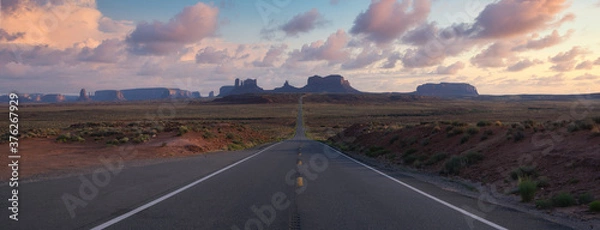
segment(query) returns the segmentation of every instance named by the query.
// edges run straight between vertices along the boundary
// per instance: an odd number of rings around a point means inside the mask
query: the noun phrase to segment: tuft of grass
[[[585,205],[590,203],[594,201],[594,196],[592,194],[588,193],[585,193],[578,196],[578,203],[581,205]]]
[[[480,129],[477,127],[470,127],[467,129],[467,133],[471,135],[474,135],[480,132]]]
[[[460,144],[464,144],[464,143],[468,142],[471,136],[468,134],[466,134],[462,136],[460,140]]]
[[[521,197],[522,202],[526,202],[524,203],[530,202],[534,199],[537,188],[536,183],[531,180],[527,178],[523,179],[522,179],[518,185],[518,191]]]
[[[467,162],[466,158],[462,156],[454,156],[445,162],[444,167],[443,173],[445,173],[451,175],[458,175],[460,172],[462,168],[466,166]]]
[[[539,175],[534,166],[522,166],[518,168],[511,171],[510,176],[513,180],[517,180],[517,179],[526,177],[530,178],[534,178],[538,176]]]
[[[558,194],[553,197],[552,198],[552,202],[555,207],[567,207],[571,206],[576,205],[576,201],[574,197],[571,194],[562,192]]]
[[[390,153],[390,151],[384,148],[379,146],[377,146],[369,148],[367,152],[366,153],[367,156],[375,158],[379,156],[385,155]]]
[[[479,121],[477,124],[478,127],[482,127],[491,126],[492,124],[492,122],[488,121]]]
[[[535,201],[535,204],[536,208],[541,209],[549,209],[553,208],[554,205],[553,205],[552,201],[548,199],[543,199],[545,200],[539,200]]]
[[[472,165],[477,163],[483,160],[484,159],[484,155],[478,152],[472,151],[469,152],[464,155],[464,156],[466,159],[468,165]]]
[[[425,160],[425,165],[432,165],[444,160],[450,156],[446,153],[437,153],[434,155],[426,161]]]
[[[591,202],[589,205],[589,211],[594,212],[600,212],[600,200],[598,200]]]
[[[549,187],[550,183],[549,185],[549,178],[545,176],[542,176],[537,179],[537,187],[540,188],[544,188]]]
[[[188,132],[189,132],[189,128],[186,126],[179,126],[178,129],[177,136],[181,136]]]

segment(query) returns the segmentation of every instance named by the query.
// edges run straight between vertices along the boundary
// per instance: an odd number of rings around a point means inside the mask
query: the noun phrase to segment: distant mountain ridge
[[[282,87],[279,87],[272,90],[264,90],[257,85],[257,79],[249,79],[242,81],[236,78],[235,85],[231,86],[225,86],[221,87],[219,97],[223,97],[231,95],[253,94],[268,93],[334,93],[353,94],[362,93],[351,86],[349,81],[344,79],[341,75],[331,75],[324,77],[316,75],[308,78],[307,83],[304,87],[298,88],[291,85],[286,81]]]

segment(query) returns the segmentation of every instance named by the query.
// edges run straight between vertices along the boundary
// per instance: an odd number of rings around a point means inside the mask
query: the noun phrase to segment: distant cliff
[[[122,92],[117,90],[102,90],[100,91],[96,91],[94,96],[91,98],[95,101],[124,101],[125,99]]]
[[[422,85],[418,86],[415,94],[420,95],[427,96],[450,97],[477,96],[479,95],[476,88],[470,84],[462,83],[445,83],[435,84],[429,83]]]
[[[258,86],[256,79],[249,79],[242,81],[236,79],[234,86],[222,86],[220,92],[219,97],[223,97],[231,95],[251,94],[270,93],[341,93],[348,94],[361,93],[361,92],[353,88],[348,81],[339,75],[330,75],[326,77],[322,77],[316,75],[309,78],[306,86],[299,88],[292,86],[286,81],[282,87],[275,88],[274,90],[264,90]]]

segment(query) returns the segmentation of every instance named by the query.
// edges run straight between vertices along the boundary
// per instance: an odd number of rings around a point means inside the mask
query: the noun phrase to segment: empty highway
[[[346,156],[319,142],[309,140],[305,137],[300,104],[296,133],[293,139],[267,145],[252,150],[204,154],[199,156],[142,165],[129,165],[114,159],[108,159],[93,173],[26,183],[21,184],[20,222],[8,221],[8,210],[3,208],[2,229],[225,229],[229,230],[258,229],[451,229],[570,229],[536,217],[532,215],[493,205],[438,188],[434,186],[403,175],[387,175]],[[8,186],[1,186],[1,194],[9,194]],[[4,198],[1,203],[4,208],[9,205]],[[126,149],[117,154],[128,154]]]

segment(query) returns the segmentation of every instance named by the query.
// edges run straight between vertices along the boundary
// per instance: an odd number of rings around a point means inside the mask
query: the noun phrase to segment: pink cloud
[[[288,46],[284,44],[283,45],[277,46],[273,46],[269,49],[265,55],[262,60],[257,60],[252,63],[256,67],[274,67],[275,62],[279,61],[279,60],[284,53]]]
[[[325,24],[325,21],[323,17],[316,8],[314,8],[309,11],[295,16],[289,21],[281,26],[280,25],[280,29],[285,32],[287,36],[296,36],[300,33],[305,33],[309,32],[317,27]]]
[[[378,1],[372,1],[367,11],[360,14],[356,18],[350,33],[355,35],[364,34],[370,40],[378,44],[386,44],[391,42],[396,39],[400,38],[406,31],[420,24],[426,20],[430,12],[431,4],[429,0],[405,0],[401,2],[394,0],[382,0]]]
[[[516,47],[512,50],[518,51],[533,50],[539,50],[553,46],[561,43],[565,41],[570,38],[574,31],[573,30],[569,30],[566,35],[560,36],[560,35],[557,30],[554,30],[551,34],[547,36],[537,40],[533,39],[528,40],[525,44]]]
[[[120,61],[125,54],[124,50],[124,46],[123,42],[117,39],[110,39],[104,41],[97,47],[92,49],[87,47],[83,48],[79,55],[79,60],[84,61],[90,62],[111,63],[116,63]]]
[[[479,37],[486,38],[504,38],[529,33],[541,29],[547,28],[557,23],[555,21],[556,15],[568,7],[565,0],[538,0],[534,1],[524,0],[501,0],[500,2],[494,3],[487,6],[478,16],[474,27],[478,32]],[[566,17],[571,19],[572,15]]]
[[[576,80],[581,81],[588,80],[595,80],[600,78],[600,76],[587,73],[584,75],[579,76],[573,79]]]
[[[345,49],[349,39],[345,31],[339,30],[335,33],[330,35],[326,41],[319,41],[313,42],[309,45],[303,45],[300,50],[296,49],[290,53],[290,57],[288,59],[288,64],[293,64],[298,61],[313,61],[326,60],[331,64],[338,63],[348,58],[349,54]]]
[[[445,75],[452,75],[456,74],[461,70],[465,68],[465,64],[463,62],[459,61],[449,66],[438,66],[436,73],[438,74]]]
[[[544,63],[540,60],[535,59],[537,60],[524,59],[508,67],[507,66],[507,71],[512,72],[518,72],[533,66]]]
[[[482,68],[490,67],[494,68],[507,66],[505,62],[507,58],[513,57],[512,47],[510,43],[500,41],[493,44],[471,59],[472,64]]]
[[[384,58],[384,52],[374,47],[363,47],[362,51],[355,57],[348,61],[342,64],[342,69],[358,69],[366,67]]]
[[[552,66],[551,69],[558,72],[567,72],[573,70],[577,64],[576,61],[572,60],[573,61],[565,61],[557,63],[555,64],[557,65]]]
[[[126,40],[132,51],[139,54],[162,55],[174,52],[181,48],[185,45],[200,41],[204,38],[214,35],[218,25],[218,9],[200,2],[193,6],[186,7],[178,14],[167,23],[158,22],[150,23],[145,22],[138,24],[135,30],[128,36]]]
[[[551,61],[555,63],[570,62],[574,60],[578,57],[586,54],[590,52],[578,46],[575,46],[570,50],[566,52],[562,52],[550,58],[550,62]]]
[[[6,41],[10,42],[18,39],[23,37],[25,33],[23,32],[19,32],[11,34],[10,34],[4,30],[5,29],[0,28],[0,41]]]
[[[580,70],[583,69],[589,70],[593,68],[594,64],[592,61],[584,61],[580,63],[576,66],[576,69]]]
[[[198,52],[195,57],[196,63],[205,64],[220,64],[224,62],[229,59],[230,59],[229,53],[227,49],[222,50],[218,50],[211,46],[209,46],[198,51]]]

